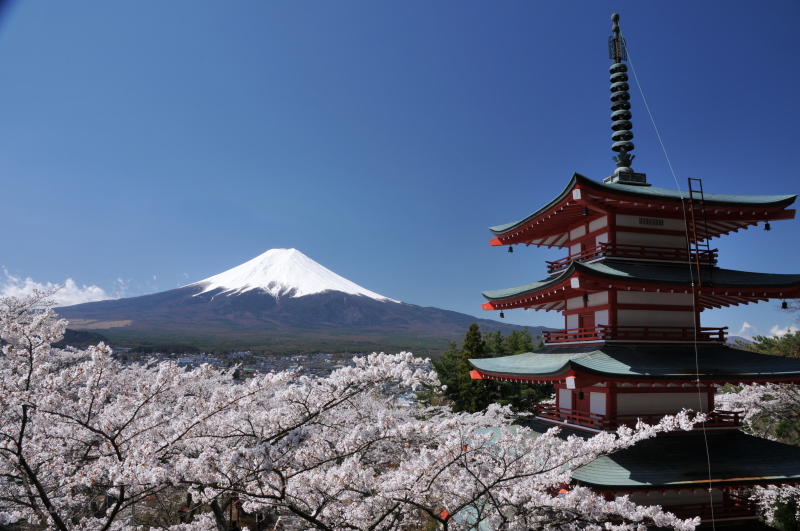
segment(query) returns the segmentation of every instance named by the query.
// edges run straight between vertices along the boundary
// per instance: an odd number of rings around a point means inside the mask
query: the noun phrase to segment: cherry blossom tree
[[[660,424],[599,434],[588,440],[558,437],[556,428],[544,434],[507,426],[509,410],[495,406],[480,414],[454,413],[443,407],[399,407],[391,389],[424,385],[435,387],[440,384],[427,362],[404,352],[396,355],[374,354],[321,379],[288,373],[258,375],[242,383],[207,366],[187,371],[170,362],[138,366],[121,366],[103,344],[84,351],[54,349],[51,344],[60,339],[67,323],[57,319],[46,300],[49,293],[37,293],[24,299],[0,298],[0,335],[4,342],[0,364],[0,526],[19,521],[60,530],[118,530],[136,527],[129,517],[135,504],[143,499],[179,492],[190,495],[194,520],[183,523],[164,521],[157,525],[175,530],[228,528],[224,505],[235,499],[249,512],[280,507],[320,530],[412,530],[434,525],[446,530],[474,529],[477,524],[499,529],[643,529],[647,524],[690,531],[699,521],[683,521],[657,507],[638,507],[625,498],[607,500],[582,487],[569,488],[573,469],[667,430],[692,427],[686,414],[665,418]]]
[[[715,400],[719,408],[727,410],[741,410],[743,415],[743,429],[751,434],[770,439],[793,444],[800,444],[800,387],[792,384],[765,383],[734,386],[726,386],[716,395]],[[794,507],[800,507],[800,489],[791,485],[755,487],[751,496],[760,506],[768,522],[774,522],[776,508],[788,504]],[[800,522],[800,511],[796,511],[795,519]]]
[[[219,373],[207,366],[187,372],[173,363],[143,366],[122,367],[112,359],[110,349],[102,344],[84,351],[53,349],[50,344],[61,339],[67,322],[56,318],[46,298],[50,292],[37,292],[24,299],[0,298],[0,335],[4,342],[0,359],[0,408],[4,413],[0,419],[0,513],[5,521],[24,518],[30,523],[66,531],[75,527],[104,530],[118,525],[134,503],[175,486],[178,477],[173,467],[177,457],[194,452],[193,438],[200,434],[209,419],[228,412],[242,396],[256,391],[231,384],[231,374]]]
[[[793,443],[797,444],[800,440],[800,418],[798,414],[800,410],[800,388],[792,384],[781,384],[768,383],[733,386],[727,386],[716,396],[715,400],[721,408],[728,410],[743,410],[743,417],[744,429],[750,433],[761,437]]]

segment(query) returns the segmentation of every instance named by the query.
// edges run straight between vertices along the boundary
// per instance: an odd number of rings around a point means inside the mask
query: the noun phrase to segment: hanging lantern
[[[590,209],[589,211],[588,207],[584,207],[583,214],[583,216],[590,216],[591,214]]]
[[[783,300],[781,304],[781,309],[785,310],[788,309],[788,305],[787,301]]]
[[[508,251],[509,253],[513,253],[513,247],[511,246],[509,246]]]
[[[501,311],[499,316],[501,319],[504,318],[504,314],[503,311]]]
[[[771,230],[771,227],[769,222],[766,222],[764,228],[764,230],[769,231]]]
[[[577,395],[578,400],[584,400],[585,398],[585,396],[583,391],[579,391],[578,396]]]
[[[585,291],[582,297],[582,302],[587,303],[589,302],[589,298],[587,293]]]

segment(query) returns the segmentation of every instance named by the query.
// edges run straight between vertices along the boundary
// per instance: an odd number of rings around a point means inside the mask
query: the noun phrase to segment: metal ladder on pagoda
[[[701,259],[701,251],[705,251],[705,256],[708,260],[707,269],[708,275],[707,286],[713,285],[713,255],[710,246],[710,238],[708,228],[703,189],[702,180],[698,178],[688,178],[688,186],[689,196],[684,206],[688,203],[690,205],[692,232],[690,241],[688,245],[691,261],[693,252],[697,275],[697,286],[703,286],[703,281]],[[702,233],[705,249],[703,249],[698,237],[698,223],[700,220],[703,224],[703,231]],[[693,188],[693,181],[695,181],[695,185],[698,189]]]

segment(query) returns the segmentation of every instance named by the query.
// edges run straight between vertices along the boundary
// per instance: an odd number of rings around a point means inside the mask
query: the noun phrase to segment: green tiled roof
[[[549,347],[535,352],[502,357],[468,360],[476,369],[492,375],[516,377],[544,377],[557,376],[574,370],[584,374],[612,378],[680,380],[696,380],[697,376],[694,346],[633,346],[604,345],[594,346]],[[698,346],[697,360],[701,380],[719,381],[725,380],[735,384],[762,378],[800,378],[800,358],[789,358],[755,353],[720,345],[720,346]]]
[[[599,489],[632,490],[661,487],[674,488],[708,487],[709,473],[705,442],[702,432],[663,435],[638,443],[634,446],[611,455],[601,457],[575,471],[572,476],[581,483]],[[737,485],[800,480],[800,447],[776,442],[748,435],[738,431],[726,432],[707,432],[712,482],[718,485]]]
[[[482,292],[482,295],[489,300],[502,300],[515,297],[523,294],[536,292],[558,283],[565,278],[570,276],[565,273],[572,272],[568,269],[562,273],[544,280],[517,287]]]
[[[554,205],[563,200],[577,184],[601,191],[605,190],[611,193],[644,199],[648,198],[661,200],[676,201],[689,197],[688,191],[680,191],[654,187],[634,186],[619,183],[607,184],[590,179],[582,175],[575,173],[565,189],[554,199],[546,205],[522,220],[490,227],[490,231],[497,235],[502,234],[522,225],[547,211]],[[798,195],[742,195],[705,193],[704,198],[705,202],[712,205],[747,206],[788,206],[794,202]]]
[[[589,264],[574,262],[564,271],[541,281],[517,287],[482,292],[483,296],[490,301],[507,299],[544,290],[563,281],[577,271],[604,278],[659,284],[667,284],[685,286],[691,286],[696,273],[695,269],[687,266],[663,266],[634,264],[604,260],[606,261]],[[797,287],[800,283],[800,274],[777,274],[748,272],[716,268],[703,268],[704,282],[713,277],[714,288],[726,289],[725,288],[753,291],[763,288]]]

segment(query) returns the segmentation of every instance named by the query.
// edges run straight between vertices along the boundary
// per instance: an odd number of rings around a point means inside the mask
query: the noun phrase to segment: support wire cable
[[[674,181],[681,197],[682,206],[687,244],[687,250],[691,259],[690,238],[688,227],[688,218],[686,212],[686,201],[664,144],[636,73],[629,47],[625,44],[631,69],[639,91],[664,154]],[[716,531],[713,498],[713,484],[709,446],[705,423],[701,423],[705,446],[709,485],[709,505],[711,517],[712,529]],[[700,388],[699,354],[698,347],[698,330],[697,318],[694,322],[694,343],[697,391],[699,410],[702,414],[702,395]],[[693,313],[698,314],[697,304],[696,283],[694,274],[690,260],[689,266],[692,283],[692,303]],[[706,238],[711,237],[706,232]]]

